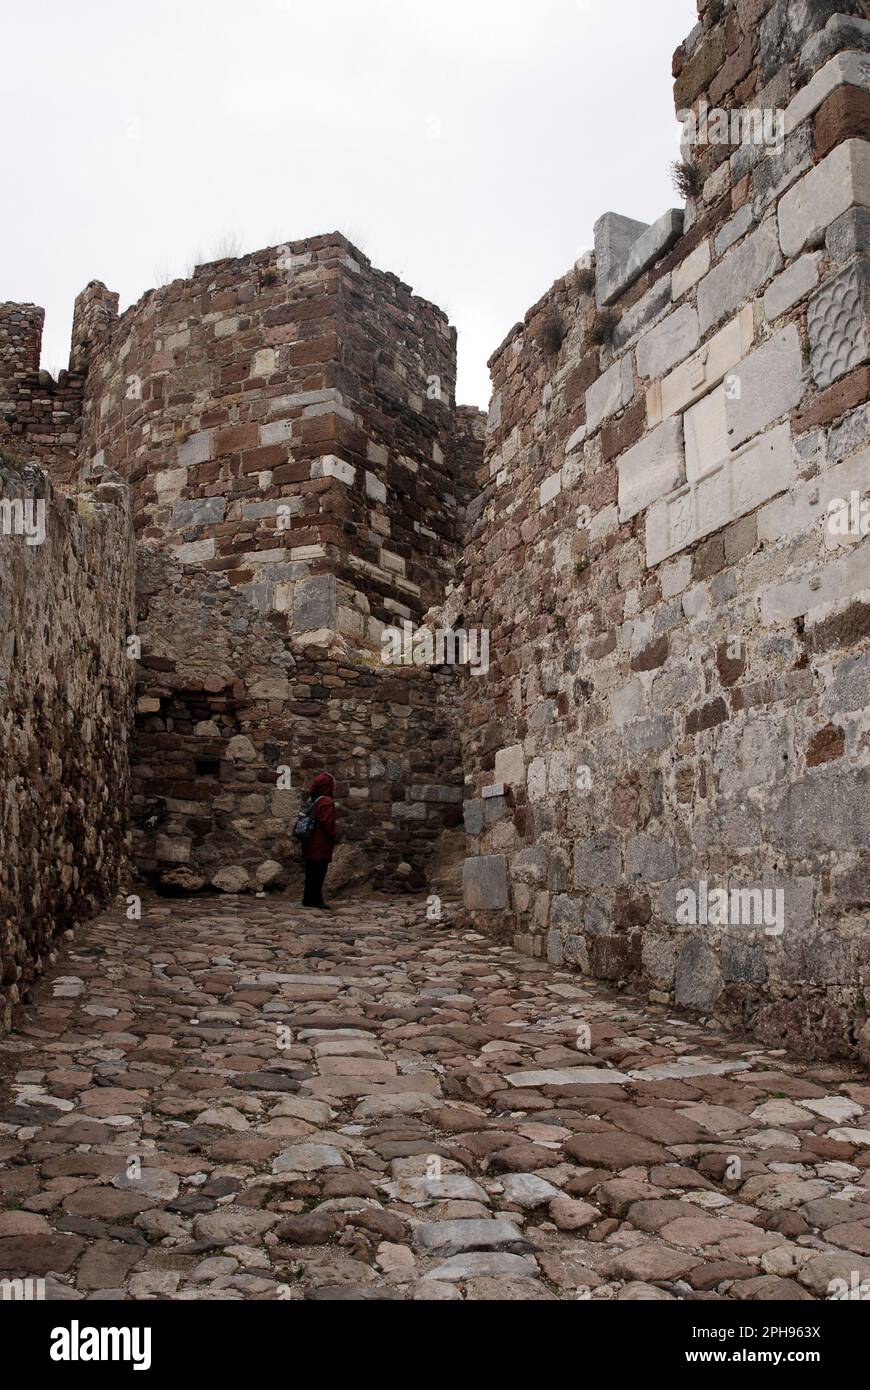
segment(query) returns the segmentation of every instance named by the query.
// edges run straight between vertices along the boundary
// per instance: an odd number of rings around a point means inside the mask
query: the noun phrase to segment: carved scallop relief
[[[870,354],[870,334],[868,330],[868,309],[870,305],[870,272],[865,262],[854,263],[825,284],[809,303],[808,326],[813,374],[817,384],[823,389],[867,359]]]

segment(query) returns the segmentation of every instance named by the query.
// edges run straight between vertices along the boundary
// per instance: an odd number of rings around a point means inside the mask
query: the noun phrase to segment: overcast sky
[[[446,310],[459,331],[459,401],[485,406],[490,392],[486,360],[526,309],[591,245],[593,221],[610,209],[650,222],[678,201],[667,168],[679,153],[669,59],[696,20],[695,0],[248,0],[153,0],[137,6],[113,0],[44,0],[4,7],[4,216],[0,225],[0,299],[37,302],[47,309],[42,365],[55,370],[67,364],[73,299],[93,277],[120,293],[122,310],[153,285],[186,273],[197,262],[340,228],[380,268],[393,271]]]

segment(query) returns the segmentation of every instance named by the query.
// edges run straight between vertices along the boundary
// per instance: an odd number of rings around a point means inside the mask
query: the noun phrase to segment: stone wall
[[[74,497],[55,490],[45,472],[37,466],[14,467],[6,460],[0,466],[0,844],[0,1033],[10,1026],[11,1010],[50,958],[58,936],[94,912],[123,882],[129,775],[128,732],[132,716],[133,666],[126,653],[126,638],[132,623],[132,541],[127,490],[108,477],[96,478]],[[33,524],[26,532],[16,526],[16,502],[31,504]],[[41,540],[35,523],[40,502],[44,533]],[[0,453],[6,456],[8,435],[0,436]]]
[[[606,979],[642,981],[653,999],[743,1020],[764,1040],[816,1053],[850,1053],[865,1013],[870,951],[867,845],[870,564],[866,516],[828,509],[866,496],[870,458],[870,242],[870,26],[858,5],[741,0],[707,7],[674,61],[676,108],[772,108],[785,121],[781,144],[704,144],[685,149],[688,202],[651,226],[608,212],[595,226],[595,247],[533,307],[494,355],[485,488],[470,510],[463,600],[468,620],[491,628],[491,677],[466,684],[463,762],[473,791],[466,801],[465,902],[474,924],[512,936],[523,948]],[[747,895],[708,900],[714,890],[763,888],[775,896]]]
[[[87,370],[82,460],[108,463],[133,485],[138,543],[139,635],[142,651],[133,771],[136,857],[140,868],[167,888],[256,888],[286,882],[299,856],[289,835],[303,784],[324,765],[337,777],[344,845],[333,881],[356,876],[421,885],[438,836],[462,818],[457,711],[440,693],[451,677],[380,664],[383,626],[417,620],[442,593],[458,562],[460,508],[470,495],[483,447],[470,415],[455,415],[455,333],[442,313],[392,276],[378,271],[343,237],[334,233],[197,268],[192,278],[152,291],[117,320],[108,291],[94,282],[79,302],[76,319]]]

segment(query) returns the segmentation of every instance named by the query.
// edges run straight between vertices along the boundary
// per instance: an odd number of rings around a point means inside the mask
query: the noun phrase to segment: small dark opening
[[[198,777],[219,777],[220,763],[218,759],[196,759],[195,764],[195,775]]]

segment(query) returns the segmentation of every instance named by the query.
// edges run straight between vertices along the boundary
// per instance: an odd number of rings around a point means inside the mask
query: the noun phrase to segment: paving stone
[[[14,1236],[0,1238],[0,1274],[18,1277],[29,1275],[44,1275],[51,1271],[60,1274],[66,1273],[73,1265],[85,1247],[85,1242],[76,1236],[38,1234]]]
[[[565,1143],[565,1151],[580,1164],[611,1169],[617,1169],[666,1161],[668,1156],[665,1149],[641,1137],[614,1130],[607,1134],[575,1135]]]
[[[296,1171],[306,1173],[316,1172],[325,1168],[345,1166],[345,1159],[341,1151],[332,1145],[324,1144],[298,1144],[283,1150],[273,1162],[272,1169],[274,1173],[291,1172]]]
[[[625,1280],[651,1282],[658,1280],[668,1282],[683,1277],[696,1263],[697,1257],[656,1242],[647,1242],[609,1257],[605,1266],[608,1273]]]
[[[582,1229],[594,1223],[600,1217],[600,1212],[593,1205],[565,1196],[556,1196],[550,1203],[548,1207],[550,1218],[560,1231],[572,1231]]]
[[[75,1277],[77,1287],[81,1290],[114,1289],[123,1287],[130,1272],[143,1258],[145,1252],[141,1248],[114,1241],[98,1241],[87,1249],[80,1262]]]
[[[494,1219],[488,1220],[476,1220],[472,1219],[423,1223],[414,1228],[413,1243],[416,1248],[429,1254],[450,1255],[473,1250],[504,1250],[519,1246],[527,1250],[528,1244],[520,1230],[510,1221]]]
[[[120,943],[104,918],[82,929],[76,944],[99,944],[101,966],[91,974],[78,967],[77,1016],[44,1014],[46,1037],[28,1035],[24,1059],[13,1050],[19,1035],[0,1041],[0,1060],[14,1059],[17,1096],[70,1099],[74,1110],[16,1103],[0,1068],[0,1110],[12,1117],[0,1147],[0,1271],[7,1277],[60,1275],[58,1298],[269,1299],[293,1272],[291,1296],[319,1301],[576,1299],[603,1287],[615,1300],[830,1297],[829,1281],[869,1267],[870,1189],[864,1188],[870,1091],[852,1069],[827,1064],[822,1082],[787,1057],[656,1008],[442,922],[434,932],[420,900],[377,900],[344,908],[341,923],[296,921],[286,902],[278,898],[160,900],[163,926]],[[282,1055],[258,1011],[287,991],[293,1042]],[[157,966],[179,995],[142,992]],[[548,866],[529,861],[533,888],[547,883]],[[591,1023],[589,1047],[576,1048],[578,1017]],[[51,998],[52,971],[33,993]],[[743,1179],[729,1176],[731,1156],[740,1158]]]
[[[504,1194],[509,1202],[529,1210],[548,1204],[552,1199],[559,1196],[559,1189],[549,1182],[534,1173],[510,1173],[502,1179]]]
[[[533,1258],[516,1254],[478,1251],[455,1256],[441,1263],[424,1276],[425,1281],[453,1281],[489,1277],[507,1277],[533,1279],[538,1276],[538,1266]]]

